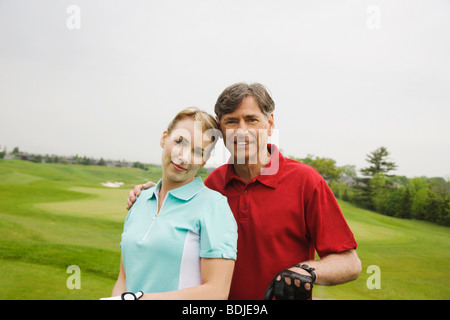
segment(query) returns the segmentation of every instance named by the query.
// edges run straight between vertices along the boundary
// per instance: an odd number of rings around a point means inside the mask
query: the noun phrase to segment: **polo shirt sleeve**
[[[312,241],[319,256],[322,257],[332,253],[337,253],[352,249],[356,249],[357,244],[355,239],[332,192],[325,181],[321,180],[313,190],[308,200],[305,213],[308,231]]]
[[[228,204],[227,197],[221,196],[218,200],[214,202],[206,212],[200,217],[200,257],[205,258],[220,258],[236,260],[237,244],[237,225],[232,212]]]

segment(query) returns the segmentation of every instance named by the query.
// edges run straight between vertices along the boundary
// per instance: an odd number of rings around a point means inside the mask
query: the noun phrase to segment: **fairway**
[[[53,164],[37,164],[24,161],[0,160],[0,299],[98,299],[105,296],[109,296],[118,274],[120,255],[119,243],[124,219],[127,213],[125,208],[128,191],[136,184],[160,179],[160,170],[146,171],[134,168],[120,168],[93,166]],[[79,266],[81,274],[81,289],[69,289],[66,284],[68,277],[67,268],[72,265]],[[107,188],[100,184],[108,181],[119,181],[124,183],[121,188]]]
[[[332,287],[315,287],[315,295],[323,298],[338,299],[450,299],[450,276],[449,272],[450,258],[450,228],[436,225],[427,222],[394,218],[382,215],[366,210],[360,209],[344,201],[339,201],[342,210],[358,242],[357,252],[362,262],[362,272],[357,280],[343,285]],[[379,266],[381,289],[368,289],[367,282],[373,271],[367,270],[369,266]]]
[[[156,167],[149,171],[133,168],[121,168],[93,166],[54,164],[40,164],[16,160],[0,160],[0,299],[96,299],[109,296],[118,274],[120,257],[119,243],[126,214],[125,206],[128,192],[135,185],[151,180],[156,182],[160,177],[160,169]],[[327,299],[450,299],[450,276],[448,270],[450,263],[450,228],[420,221],[396,219],[358,208],[340,200],[341,207],[358,243],[358,254],[362,262],[363,270],[358,280],[344,285],[333,287],[314,286],[314,296]],[[71,274],[66,269],[73,264],[80,268],[81,289],[69,289],[66,282]],[[367,282],[372,273],[367,273],[368,266],[377,266],[380,271],[379,278],[381,289],[368,289]],[[124,182],[120,188],[108,188],[101,184],[107,182]]]

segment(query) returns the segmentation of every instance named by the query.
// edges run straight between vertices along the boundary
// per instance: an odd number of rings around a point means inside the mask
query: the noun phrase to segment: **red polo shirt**
[[[238,234],[237,257],[229,298],[230,300],[245,299],[262,299],[267,287],[278,272],[296,263],[314,259],[315,249],[320,257],[332,253],[337,253],[350,249],[356,248],[357,244],[351,231],[347,224],[335,198],[324,179],[314,168],[283,156],[274,145],[269,145],[269,153],[272,146],[271,159],[261,174],[246,184],[236,175],[232,164],[226,164],[214,170],[205,181],[206,186],[225,195],[238,224]]]

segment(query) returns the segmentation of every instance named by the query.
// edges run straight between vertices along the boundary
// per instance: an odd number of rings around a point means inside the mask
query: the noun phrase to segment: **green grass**
[[[150,180],[157,181],[161,174],[159,167],[149,171],[131,168],[114,168],[94,166],[47,164],[37,164],[24,161],[0,160],[0,299],[96,299],[109,296],[118,274],[120,254],[119,243],[126,212],[125,205],[128,192],[135,185]],[[396,219],[360,209],[341,201],[340,205],[358,241],[358,253],[363,265],[363,270],[358,280],[343,285],[332,287],[315,286],[315,296],[330,299],[450,299],[450,277],[448,271],[450,263],[450,228],[419,221]],[[78,265],[81,271],[81,289],[67,289],[66,282],[70,274],[66,272],[69,265]],[[378,265],[381,271],[381,289],[368,289],[366,283],[370,274],[365,272],[370,265]],[[123,181],[124,185],[118,189],[102,187],[101,182]]]
[[[450,228],[422,221],[399,219],[382,215],[358,208],[344,201],[339,201],[342,210],[358,242],[357,252],[362,262],[362,272],[357,280],[343,285],[331,287],[315,287],[315,295],[322,298],[337,299],[407,299],[411,300],[434,299],[450,299],[450,276],[449,272],[450,260]],[[367,273],[367,268],[372,265],[380,267],[381,277],[381,289],[368,289],[366,282],[373,273]]]
[[[110,295],[112,288],[117,277],[120,258],[119,242],[126,213],[125,206],[128,192],[134,185],[151,180],[157,181],[160,177],[160,171],[148,172],[133,168],[113,168],[94,166],[47,164],[39,164],[23,161],[0,160],[0,299],[96,299]],[[71,265],[79,265],[81,272],[81,289],[68,289],[66,283],[68,276],[67,267]],[[102,187],[101,183],[107,181],[121,181],[125,184],[119,189]]]

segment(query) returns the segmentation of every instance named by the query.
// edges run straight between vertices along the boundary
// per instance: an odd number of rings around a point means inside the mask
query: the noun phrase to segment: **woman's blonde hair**
[[[170,123],[167,129],[168,133],[170,134],[172,130],[175,126],[177,122],[186,118],[191,118],[195,121],[200,121],[202,130],[203,133],[207,132],[211,137],[211,141],[215,143],[220,135],[220,131],[217,123],[214,117],[206,112],[201,110],[196,107],[189,107],[179,112]]]

